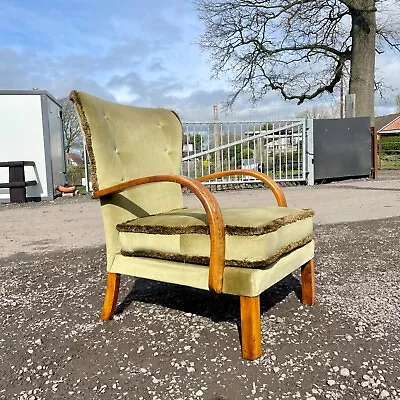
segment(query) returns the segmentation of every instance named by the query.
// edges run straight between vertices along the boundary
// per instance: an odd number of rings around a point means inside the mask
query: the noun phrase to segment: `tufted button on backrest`
[[[145,176],[164,174],[179,174],[181,165],[182,133],[182,125],[175,113],[165,109],[140,108],[117,104],[103,100],[83,92],[72,92],[71,97],[75,103],[84,135],[89,156],[94,190],[103,189],[121,182]],[[182,206],[181,191],[179,185],[172,183],[156,183],[123,192],[125,197],[149,213],[161,212]]]

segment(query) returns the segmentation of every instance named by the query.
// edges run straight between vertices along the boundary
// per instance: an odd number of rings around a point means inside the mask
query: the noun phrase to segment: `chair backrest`
[[[170,110],[132,107],[109,102],[83,92],[72,91],[70,95],[71,99],[75,104],[89,157],[93,190],[96,191],[129,180],[146,176],[164,174],[180,174],[182,151],[182,125],[176,114]],[[101,200],[103,218],[107,244],[107,248],[114,248],[113,253],[118,251],[118,240],[115,225],[129,219],[164,212],[183,207],[181,187],[174,183],[153,183],[132,188],[121,193],[113,195],[106,199]]]

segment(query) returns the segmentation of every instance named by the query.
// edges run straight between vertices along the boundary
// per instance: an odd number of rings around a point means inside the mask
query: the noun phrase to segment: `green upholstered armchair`
[[[164,109],[139,108],[111,103],[82,92],[73,91],[70,96],[76,107],[89,156],[94,197],[100,199],[107,250],[107,286],[101,317],[104,321],[112,319],[117,304],[120,276],[123,274],[240,296],[242,357],[253,360],[261,356],[260,294],[298,268],[302,271],[302,303],[311,305],[315,303],[314,251],[312,211],[287,207],[283,192],[271,178],[257,171],[239,170],[212,174],[197,180],[179,175],[182,155],[182,124],[174,112]],[[201,182],[229,174],[233,175],[244,174],[256,177],[271,189],[277,201],[277,206],[253,208],[221,209],[214,196]],[[186,187],[196,195],[202,205],[197,209],[184,209],[181,187]]]

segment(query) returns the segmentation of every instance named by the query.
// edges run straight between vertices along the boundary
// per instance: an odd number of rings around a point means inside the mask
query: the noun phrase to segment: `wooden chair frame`
[[[177,175],[161,175],[144,177],[128,181],[94,192],[94,198],[101,198],[124,191],[135,186],[157,182],[173,182],[189,189],[197,196],[205,210],[210,230],[210,253],[209,276],[208,282],[210,290],[216,293],[222,292],[225,263],[225,236],[223,219],[220,207],[214,195],[200,182],[231,175],[247,175],[257,178],[273,191],[278,206],[283,207],[288,206],[282,189],[270,177],[260,172],[251,170],[232,170],[206,175],[196,180],[191,178]],[[253,360],[258,358],[262,355],[261,342],[260,296],[252,297],[240,296],[241,333],[242,341],[242,355],[244,359]],[[106,293],[101,314],[101,320],[109,320],[113,317],[117,304],[120,280],[120,274],[108,272],[107,277]],[[314,262],[311,258],[301,269],[302,303],[308,305],[313,305],[315,300]]]

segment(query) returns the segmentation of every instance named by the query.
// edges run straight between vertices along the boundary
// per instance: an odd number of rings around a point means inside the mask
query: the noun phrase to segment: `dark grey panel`
[[[61,109],[59,105],[48,98],[48,119],[50,139],[51,151],[51,157],[53,181],[53,190],[57,185],[65,186],[66,167],[64,145],[62,126],[62,122],[60,116],[60,111]]]
[[[43,136],[44,150],[46,170],[47,188],[47,197],[43,198],[52,200],[54,197],[54,190],[52,169],[51,148],[50,138],[49,117],[48,99],[47,96],[42,94],[41,97],[42,121],[43,127]]]
[[[314,148],[314,166],[315,180],[338,178],[357,176],[370,176],[372,165],[372,138],[370,130],[370,118],[345,118],[347,119],[313,120]]]

